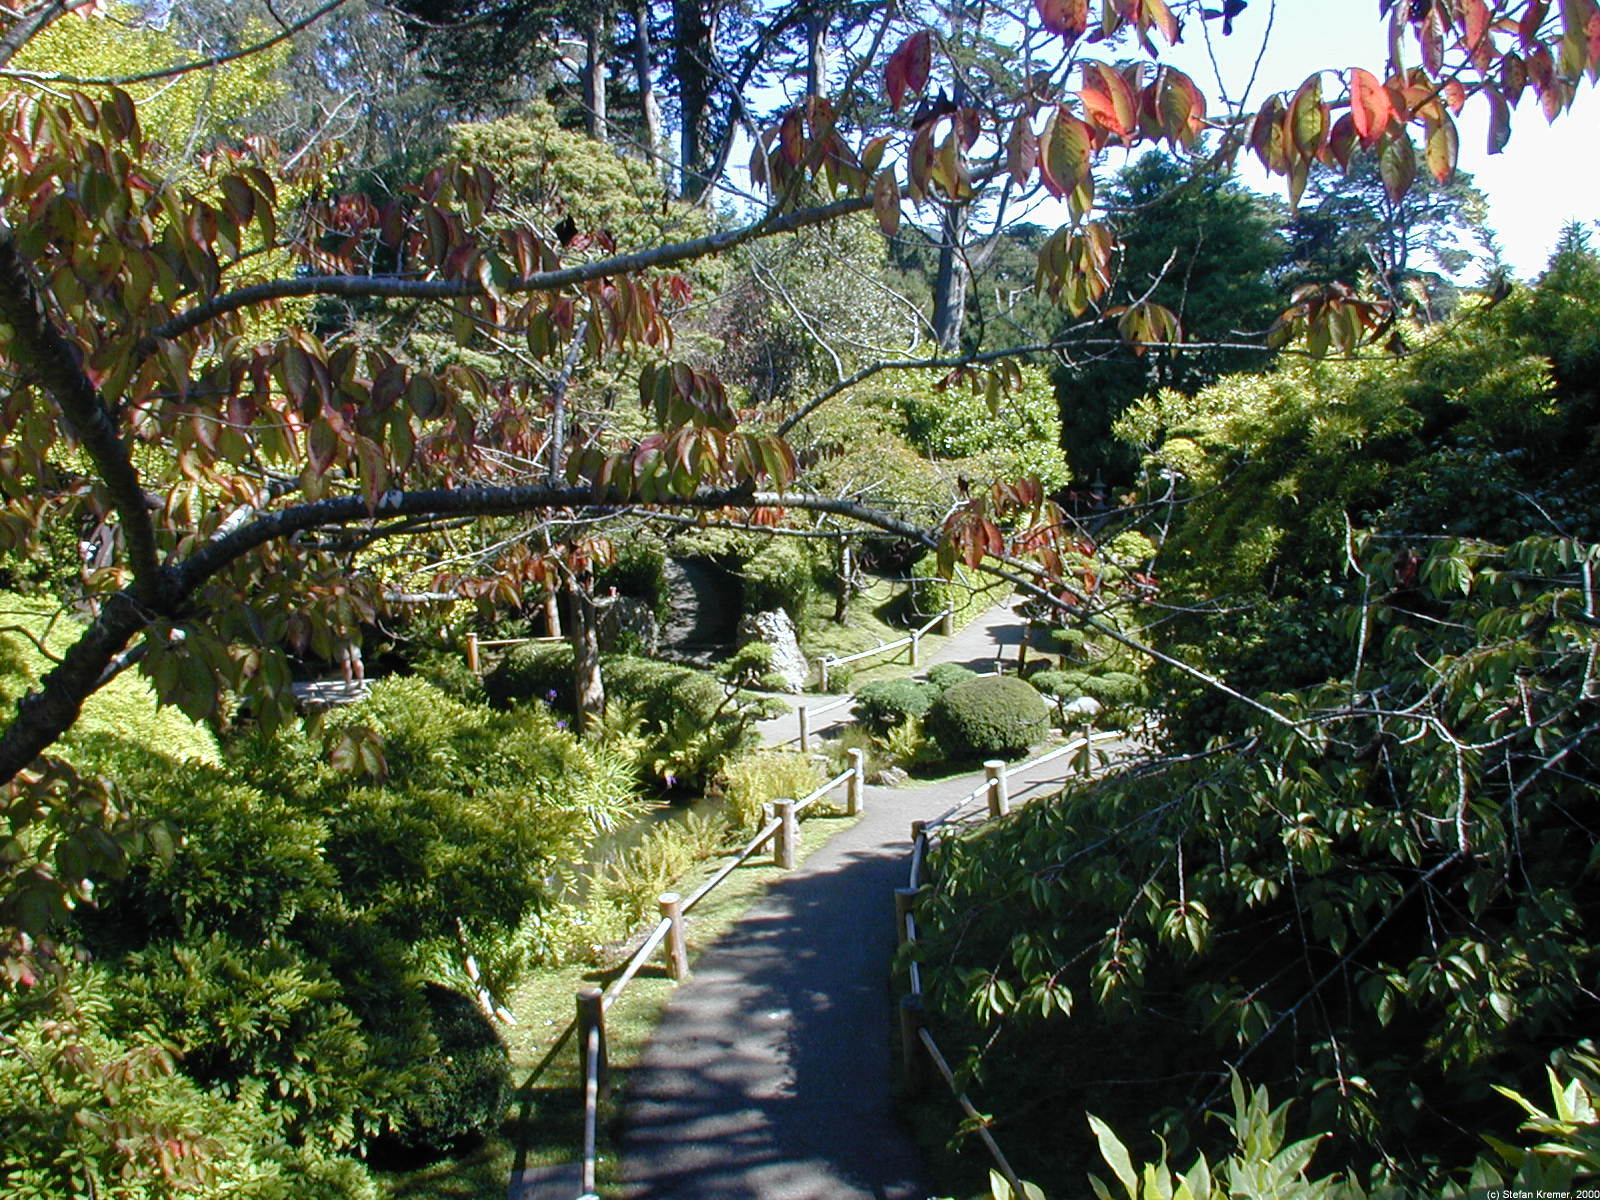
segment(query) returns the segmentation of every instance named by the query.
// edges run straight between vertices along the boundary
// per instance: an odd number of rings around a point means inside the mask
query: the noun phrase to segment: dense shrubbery
[[[660,546],[638,538],[614,541],[614,561],[596,569],[594,588],[597,596],[614,587],[619,594],[641,600],[648,604],[658,621],[664,621],[669,614],[670,600],[666,590],[664,569],[666,556]]]
[[[84,1101],[87,1120],[194,1120],[202,1145],[210,1138],[268,1183],[240,1185],[244,1196],[361,1195],[369,1188],[357,1163],[323,1164],[325,1151],[361,1151],[375,1143],[421,1151],[456,1148],[497,1126],[506,1083],[505,1057],[472,1002],[441,985],[465,985],[451,973],[418,987],[459,954],[460,936],[477,953],[491,987],[505,988],[527,962],[554,953],[556,931],[538,917],[556,905],[555,880],[600,827],[631,812],[631,767],[603,747],[577,743],[541,705],[500,711],[461,702],[413,677],[378,681],[368,701],[326,716],[326,739],[353,769],[335,770],[322,741],[293,729],[245,735],[220,766],[181,762],[103,732],[80,738],[78,753],[85,769],[114,774],[148,814],[182,833],[167,859],[145,860],[99,889],[99,906],[80,912],[72,936],[94,954],[67,984],[97,998],[76,1010],[83,1029],[66,1034],[103,1055],[132,1055],[147,1082],[123,1096]],[[0,1126],[14,1143],[44,1137],[55,1111],[30,1088],[0,1094]],[[166,1079],[172,1057],[183,1075]]]
[[[815,762],[807,755],[785,750],[758,750],[739,756],[728,763],[721,774],[721,787],[731,820],[740,830],[754,830],[762,823],[764,805],[781,798],[801,800],[824,782]]]
[[[1510,1142],[1518,1115],[1493,1088],[1538,1088],[1545,1065],[1591,1036],[1600,1011],[1592,988],[1600,931],[1588,812],[1600,781],[1593,584],[1600,545],[1549,532],[1552,515],[1592,532],[1596,444],[1577,428],[1596,419],[1594,381],[1562,374],[1575,324],[1538,324],[1536,312],[1597,312],[1600,269],[1590,258],[1585,291],[1551,297],[1551,283],[1415,337],[1417,353],[1399,363],[1287,365],[1271,376],[1229,381],[1186,402],[1168,394],[1134,410],[1182,487],[1159,569],[1170,611],[1151,631],[1167,649],[1261,698],[1277,715],[1213,700],[1195,680],[1155,668],[1174,706],[1163,712],[1164,735],[1185,754],[1137,773],[1083,785],[943,846],[937,896],[925,907],[924,979],[932,979],[943,1039],[970,1047],[979,1105],[1014,1132],[1006,1149],[1040,1183],[1069,1186],[1090,1163],[1091,1147],[1031,1115],[1090,1107],[1122,1132],[1154,1128],[1177,1161],[1218,1148],[1208,1113],[1225,1097],[1230,1066],[1252,1081],[1295,1081],[1288,1136],[1323,1135],[1311,1176],[1338,1171],[1419,1197],[1448,1194],[1489,1136]],[[1286,1194],[1354,1195],[1343,1182]],[[1151,1135],[1134,1152],[1154,1160],[1161,1151]]]
[[[978,677],[978,673],[958,663],[940,663],[931,668],[927,673],[927,682],[939,692],[943,692],[956,685]]]
[[[572,712],[573,702],[575,652],[569,643],[530,643],[514,647],[483,679],[484,691],[491,702],[502,707],[535,699],[542,700],[565,712]]]
[[[806,551],[796,542],[775,537],[744,563],[740,572],[743,582],[743,612],[748,614],[779,609],[786,611],[799,629],[806,625],[808,608],[816,593],[815,567]]]
[[[1048,729],[1048,710],[1036,690],[1023,680],[1006,676],[980,677],[955,685],[938,696],[928,711],[923,727],[949,758],[1017,757],[1044,737]]]
[[[882,734],[925,716],[940,691],[928,683],[909,678],[870,681],[857,690],[851,711],[854,719],[875,734]]]

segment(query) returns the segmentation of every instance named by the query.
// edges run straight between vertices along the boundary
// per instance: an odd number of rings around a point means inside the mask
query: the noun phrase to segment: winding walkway
[[[829,840],[755,905],[695,963],[693,978],[675,991],[629,1085],[621,1146],[623,1174],[630,1200],[922,1200],[931,1194],[913,1144],[896,1120],[893,1103],[892,1010],[886,970],[895,946],[891,895],[904,879],[911,821],[937,817],[983,781],[978,773],[915,789],[867,788],[862,820]],[[996,655],[1016,646],[1022,628],[1006,604],[992,609],[951,639],[927,664],[952,660],[988,670]],[[1013,775],[1009,791],[1020,800],[1062,778],[1063,761],[1041,768],[1038,780]],[[797,726],[792,716],[763,729],[769,743],[795,737]]]

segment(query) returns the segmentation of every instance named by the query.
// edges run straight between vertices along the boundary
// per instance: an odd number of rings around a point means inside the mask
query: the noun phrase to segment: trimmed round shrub
[[[927,671],[927,682],[941,693],[956,685],[978,677],[978,673],[957,663],[940,663]]]
[[[928,683],[909,678],[872,681],[859,688],[851,711],[856,721],[873,732],[881,734],[926,714],[939,693],[937,689]]]
[[[1030,680],[1033,686],[1046,695],[1058,700],[1069,700],[1085,696],[1095,699],[1107,708],[1122,707],[1142,703],[1146,697],[1146,689],[1142,679],[1130,673],[1114,671],[1099,673],[1081,670],[1042,671]]]
[[[979,677],[953,686],[936,699],[927,714],[923,730],[936,739],[947,758],[1017,757],[1045,735],[1049,725],[1049,711],[1039,693],[1025,681],[1009,676]]]
[[[437,1043],[436,1051],[411,1065],[409,1087],[391,1114],[393,1129],[374,1146],[380,1156],[390,1153],[431,1159],[472,1149],[499,1127],[512,1088],[509,1055],[492,1024],[471,998],[450,988],[428,982],[423,991],[429,1023]]]
[[[573,703],[573,675],[575,656],[570,644],[532,643],[516,647],[484,678],[484,690],[491,703],[503,707],[534,699],[543,700],[565,711],[570,711]]]
[[[696,669],[636,656],[619,656],[602,661],[602,677],[609,697],[639,704],[642,721],[658,730],[666,730],[685,722],[697,725],[708,723],[727,697],[724,688],[711,674]]]

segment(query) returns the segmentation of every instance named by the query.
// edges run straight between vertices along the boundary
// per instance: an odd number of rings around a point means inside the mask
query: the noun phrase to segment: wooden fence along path
[[[831,673],[835,668],[885,654],[891,654],[903,648],[908,649],[908,665],[915,670],[920,664],[920,640],[937,625],[942,635],[948,637],[953,635],[953,610],[947,608],[920,627],[912,630],[907,637],[880,644],[867,650],[840,657],[826,655],[819,661],[819,689],[824,692],[828,692]]]
[[[851,750],[851,767],[802,799],[774,801],[771,818],[714,875],[685,898],[671,892],[660,896],[661,917],[608,987],[585,989],[576,997],[576,1014],[533,1073],[540,1074],[576,1033],[583,1078],[582,1099],[584,1115],[579,1178],[576,1190],[524,1192],[513,1178],[511,1196],[560,1197],[564,1200],[595,1200],[599,1108],[609,1085],[605,1016],[643,966],[665,946],[665,963],[673,980],[689,978],[684,932],[685,916],[742,865],[770,845],[775,866],[786,869],[794,867],[798,820],[805,811],[842,787],[849,815],[862,816],[866,792],[863,753]],[[894,797],[896,808],[928,807],[928,800],[957,794],[956,802],[934,819],[912,821],[908,886],[894,889],[895,939],[902,945],[917,941],[913,900],[926,881],[926,864],[933,839],[953,829],[1007,814],[1013,803],[1013,780],[1029,774],[1028,788],[1059,783],[1053,771],[1047,781],[1037,777],[1041,768],[1064,759],[1077,759],[1067,770],[1086,770],[1097,747],[1124,738],[1121,733],[1088,733],[1016,767],[997,761],[985,762],[983,780],[964,794],[951,793],[950,781],[920,789],[902,788],[878,793],[884,800]],[[899,1041],[908,1079],[915,1085],[928,1080],[930,1066],[944,1078],[969,1119],[978,1115],[969,1097],[959,1090],[952,1069],[924,1023],[922,966],[909,964],[909,988],[899,1007]],[[663,1191],[629,1194],[755,1198],[797,1195],[844,1195],[833,1181],[766,1186],[738,1177],[736,1165],[713,1186],[692,1170],[679,1174],[689,1182],[666,1184]],[[998,1170],[1021,1196],[1020,1182],[992,1135],[978,1123],[979,1135],[992,1154]],[[799,709],[801,749],[810,748],[809,716],[852,702],[851,696]],[[832,660],[833,665],[911,646],[947,613],[907,638],[849,658]],[[848,1195],[913,1195],[903,1175],[887,1191],[878,1185]],[[832,948],[821,945],[802,948],[813,955],[812,971],[825,974]],[[703,1156],[709,1148],[689,1134],[684,1137]],[[819,979],[807,983],[825,995],[828,984]],[[875,885],[887,891],[893,886],[892,876]],[[895,837],[879,832],[876,837],[899,845]],[[887,942],[878,964],[887,968]],[[888,1081],[883,1081],[883,1100],[887,1105]],[[683,1068],[674,1065],[670,1073],[683,1076]],[[849,839],[848,830],[833,841]],[[877,1026],[888,1033],[889,1021]],[[849,916],[859,925],[859,912]]]
[[[794,866],[799,820],[808,809],[842,787],[846,793],[846,815],[861,815],[865,788],[864,752],[850,749],[851,767],[800,800],[780,799],[772,803],[773,817],[709,879],[685,899],[674,893],[664,893],[659,899],[662,916],[617,976],[605,989],[586,989],[577,994],[577,1016],[547,1055],[547,1060],[559,1051],[572,1031],[577,1030],[584,1071],[584,1113],[580,1200],[595,1197],[598,1107],[610,1084],[605,1041],[605,1015],[634,977],[665,942],[667,967],[672,978],[680,981],[689,977],[684,925],[685,916],[741,866],[770,843],[775,867],[787,870]]]

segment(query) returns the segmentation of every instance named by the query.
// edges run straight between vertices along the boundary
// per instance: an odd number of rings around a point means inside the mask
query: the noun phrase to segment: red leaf
[[[924,30],[909,36],[887,61],[885,72],[885,86],[893,109],[898,111],[908,93],[920,93],[926,85],[931,68],[931,34]]]
[[[1351,116],[1363,146],[1369,149],[1374,146],[1395,115],[1388,90],[1369,72],[1360,68],[1353,68],[1350,73]]]
[[[1036,10],[1045,29],[1064,38],[1070,44],[1087,31],[1089,18],[1089,0],[1035,0]]]

